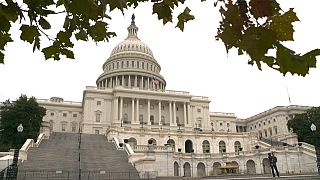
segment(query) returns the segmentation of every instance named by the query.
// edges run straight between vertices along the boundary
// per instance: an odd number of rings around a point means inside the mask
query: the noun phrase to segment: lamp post
[[[319,155],[320,151],[319,147],[320,145],[319,138],[316,138],[315,147],[316,152],[316,156],[317,160],[316,159],[317,165],[318,175],[320,175],[320,153]],[[312,123],[310,127],[311,131],[314,133],[315,137],[317,133],[316,132],[317,128],[315,124]]]
[[[8,168],[7,175],[8,178],[11,179],[9,178],[16,179],[17,177],[18,165],[19,149],[20,139],[20,135],[23,131],[23,127],[22,124],[19,124],[18,128],[17,126],[17,130],[18,134],[17,132],[16,146],[14,150],[14,154],[13,161],[12,165]]]

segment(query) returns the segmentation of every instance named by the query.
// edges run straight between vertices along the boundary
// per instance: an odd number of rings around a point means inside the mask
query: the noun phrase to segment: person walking
[[[273,171],[276,171],[277,176],[280,177],[279,174],[277,167],[277,160],[276,156],[273,155],[275,154],[268,153],[268,159],[270,163],[271,170],[274,178],[275,176],[275,172]]]

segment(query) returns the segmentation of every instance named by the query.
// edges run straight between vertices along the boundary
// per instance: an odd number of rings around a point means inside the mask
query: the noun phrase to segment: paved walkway
[[[283,174],[285,175],[280,175],[280,177],[272,177],[272,175],[240,175],[222,176],[217,176],[201,178],[201,179],[210,180],[210,179],[215,180],[244,180],[251,179],[264,180],[277,179],[296,180],[301,180],[318,179],[320,180],[320,176],[317,174],[299,174],[289,175]]]

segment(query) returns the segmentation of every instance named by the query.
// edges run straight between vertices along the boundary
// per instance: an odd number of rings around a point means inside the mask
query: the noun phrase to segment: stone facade
[[[48,100],[38,100],[39,104],[47,109],[47,113],[43,120],[46,125],[44,130],[48,135],[52,132],[63,132],[97,134],[103,134],[117,145],[121,142],[128,141],[122,149],[128,153],[129,160],[138,170],[141,174],[146,173],[152,176],[204,176],[229,173],[270,173],[270,168],[267,159],[267,153],[273,151],[279,159],[278,167],[281,173],[316,172],[316,168],[314,147],[305,143],[298,144],[297,137],[287,129],[286,122],[292,118],[296,113],[302,113],[311,107],[298,106],[276,107],[246,119],[238,119],[234,113],[213,112],[209,111],[210,100],[203,96],[195,96],[185,91],[169,91],[165,89],[166,85],[165,79],[160,73],[161,67],[153,56],[151,49],[138,38],[137,33],[138,29],[133,19],[128,29],[128,37],[114,48],[110,56],[103,65],[103,73],[97,78],[96,87],[88,87],[84,90],[82,102],[68,102],[60,98],[54,97]],[[278,146],[268,143],[265,139],[277,142],[287,142],[290,146]]]

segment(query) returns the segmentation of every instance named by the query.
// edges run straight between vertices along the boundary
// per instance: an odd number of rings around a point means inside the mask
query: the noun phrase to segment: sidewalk
[[[262,180],[267,179],[265,180],[272,179],[278,179],[295,180],[299,180],[312,179],[316,180],[316,179],[320,180],[320,176],[317,174],[289,174],[291,175],[285,174],[279,176],[281,177],[272,177],[272,175],[270,174],[258,175],[240,175],[214,176],[201,178],[201,179],[210,180],[242,180],[253,179]]]

